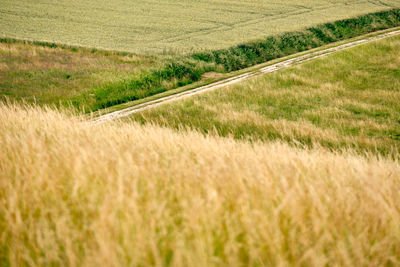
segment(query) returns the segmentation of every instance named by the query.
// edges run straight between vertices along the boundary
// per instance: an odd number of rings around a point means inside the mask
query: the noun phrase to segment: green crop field
[[[100,48],[135,52],[178,53],[190,52],[195,50],[224,48],[251,40],[288,31],[298,30],[318,24],[395,7],[400,7],[400,1],[390,0],[306,0],[271,1],[267,0],[237,0],[233,1],[223,0],[204,0],[198,1],[166,0],[162,1],[150,0],[126,1],[120,0],[106,1],[90,0],[86,1],[70,0],[42,0],[38,1],[22,0],[2,0],[0,4],[0,36],[15,38],[55,42]]]
[[[400,37],[393,37],[332,55],[306,64],[297,66],[225,88],[166,105],[134,115],[134,119],[143,122],[149,122],[177,128],[190,128],[209,133],[249,140],[273,140],[278,139],[307,146],[320,145],[330,148],[337,149],[352,147],[360,151],[370,151],[385,154],[398,154],[400,146]]]

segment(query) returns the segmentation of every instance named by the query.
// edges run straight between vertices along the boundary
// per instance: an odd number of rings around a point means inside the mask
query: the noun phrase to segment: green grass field
[[[69,49],[44,47],[26,44],[12,43],[0,43],[0,99],[4,99],[4,96],[11,100],[17,101],[34,102],[39,104],[57,105],[61,102],[64,106],[76,101],[90,105],[96,101],[93,90],[105,84],[114,83],[126,79],[132,79],[156,64],[156,58],[131,55],[120,55],[113,53],[106,53],[99,51],[93,52],[81,50],[74,51]]]
[[[165,53],[183,53],[206,49],[218,49],[228,47],[255,39],[284,32],[298,30],[318,24],[395,7],[400,7],[400,1],[390,0],[339,0],[335,1],[323,0],[289,0],[284,2],[263,0],[251,1],[206,0],[196,1],[169,0],[163,1],[150,0],[130,1],[117,0],[111,1],[90,0],[86,1],[70,0],[39,1],[19,0],[2,0],[0,6],[0,36],[70,44],[100,48],[136,52]]]
[[[228,87],[163,106],[134,115],[134,119],[142,122],[155,123],[176,128],[187,127],[207,133],[215,133],[225,136],[231,135],[236,138],[250,140],[273,140],[277,139],[308,146],[316,144],[335,149],[353,147],[360,151],[372,151],[384,154],[398,153],[400,148],[400,37],[394,37],[358,47],[285,70],[270,74],[233,86]]]

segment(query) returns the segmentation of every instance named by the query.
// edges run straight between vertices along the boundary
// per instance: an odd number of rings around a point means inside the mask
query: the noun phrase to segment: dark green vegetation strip
[[[206,134],[215,133],[222,136],[232,136],[238,139],[267,141],[278,140],[310,147],[321,145],[332,150],[353,148],[361,152],[367,151],[384,155],[392,155],[398,158],[400,153],[400,37],[392,37],[338,53],[288,69],[273,73],[232,86],[170,104],[166,104],[133,116],[134,119],[143,123],[154,123],[179,129],[188,127],[202,132]]]
[[[369,14],[350,19],[342,20],[309,28],[303,31],[289,32],[281,35],[269,37],[263,40],[255,41],[230,48],[193,54],[187,57],[171,61],[161,68],[142,75],[139,79],[129,80],[109,84],[95,90],[96,104],[89,108],[93,110],[104,108],[153,95],[200,80],[204,73],[213,71],[218,72],[228,72],[252,66],[264,62],[334,42],[358,36],[375,31],[400,26],[400,9],[394,9],[387,11]],[[78,99],[73,103],[78,106],[84,104]]]

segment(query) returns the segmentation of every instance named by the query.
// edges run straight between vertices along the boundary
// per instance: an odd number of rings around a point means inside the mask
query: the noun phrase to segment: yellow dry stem
[[[345,153],[333,153],[320,148],[303,150],[280,143],[261,143],[251,144],[227,138],[205,137],[195,132],[176,132],[154,126],[122,123],[91,125],[56,111],[0,103],[0,265],[19,266],[23,265],[118,266],[248,266],[326,265],[339,266],[348,265],[359,266],[400,265],[400,164],[396,161],[369,155],[361,156],[349,151]]]

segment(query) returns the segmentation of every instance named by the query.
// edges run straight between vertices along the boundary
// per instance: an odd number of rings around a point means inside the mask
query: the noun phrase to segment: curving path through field
[[[361,45],[367,43],[379,40],[393,36],[400,35],[400,30],[383,33],[341,45],[317,51],[312,52],[286,60],[261,68],[257,70],[251,71],[213,83],[186,91],[164,97],[117,111],[102,115],[93,119],[93,122],[98,123],[109,121],[125,117],[135,113],[149,109],[157,106],[175,101],[195,95],[216,89],[243,81],[253,77],[276,71],[282,69],[287,68],[293,65],[303,63],[312,60],[340,51]]]

